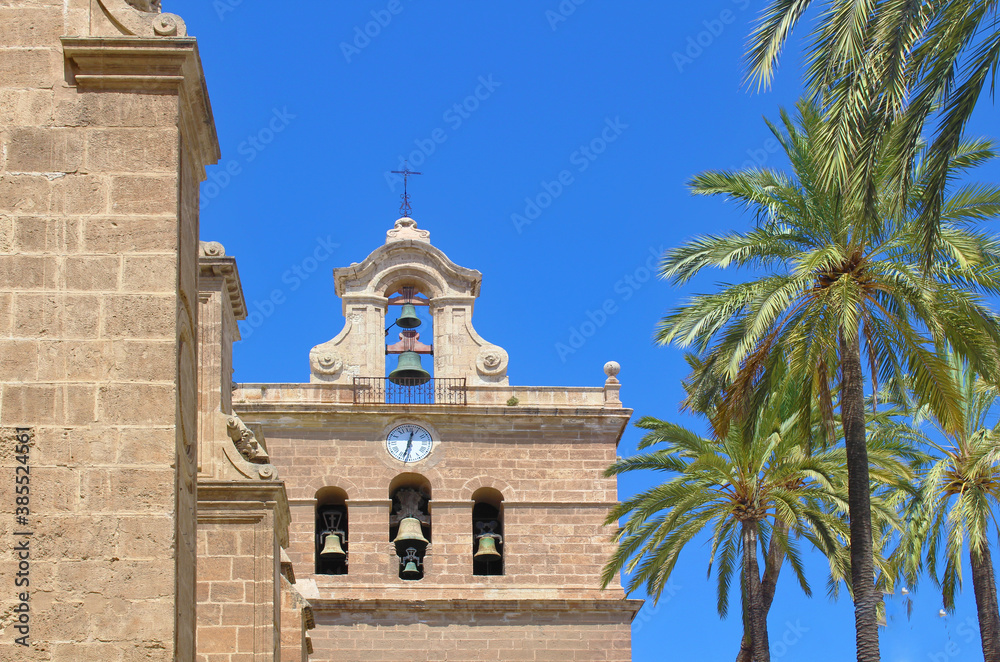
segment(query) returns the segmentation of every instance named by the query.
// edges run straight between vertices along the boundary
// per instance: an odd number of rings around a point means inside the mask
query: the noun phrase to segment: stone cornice
[[[630,620],[636,615],[644,604],[644,600],[624,598],[594,599],[555,598],[549,599],[471,599],[467,598],[447,599],[424,599],[416,598],[411,600],[393,599],[335,599],[310,597],[309,601],[316,612],[400,611],[404,613],[438,611],[483,612],[528,612],[541,611],[606,613],[611,612],[631,613]]]
[[[213,277],[223,278],[225,286],[234,315],[237,320],[244,320],[247,315],[246,305],[235,257],[225,255],[225,250],[219,242],[200,242],[199,259],[200,278]]]
[[[188,158],[192,159],[200,179],[204,179],[206,166],[216,163],[221,155],[213,116],[196,41],[189,37],[61,37],[63,49],[72,77],[71,83],[84,92],[109,90],[143,92],[176,92],[181,103],[179,125]]]
[[[232,481],[205,479],[199,479],[197,483],[198,513],[199,521],[222,518],[227,519],[238,518],[241,512],[251,517],[253,509],[269,508],[273,509],[275,516],[274,530],[282,547],[288,547],[288,529],[290,521],[290,513],[284,481]]]

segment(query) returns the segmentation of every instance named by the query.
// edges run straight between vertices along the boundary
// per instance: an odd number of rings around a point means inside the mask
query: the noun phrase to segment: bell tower
[[[617,363],[606,363],[604,385],[591,387],[512,386],[508,379],[508,352],[477,334],[472,319],[482,280],[480,272],[456,265],[430,242],[430,234],[405,215],[388,231],[385,243],[360,262],[333,271],[334,287],[343,304],[344,326],[335,337],[311,348],[309,384],[242,384],[233,395],[233,410],[266,434],[271,461],[285,482],[291,516],[288,551],[300,591],[314,608],[313,660],[575,660],[630,661],[630,624],[642,601],[626,599],[620,587],[599,590],[601,570],[613,548],[605,518],[617,500],[616,479],[602,473],[615,460],[617,444],[632,412],[620,403]],[[510,337],[527,330],[522,326],[509,329]]]

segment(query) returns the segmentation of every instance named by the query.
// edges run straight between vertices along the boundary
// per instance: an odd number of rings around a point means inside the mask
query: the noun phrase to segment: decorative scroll
[[[160,12],[160,0],[98,0],[106,15],[124,34],[145,37],[178,37],[187,35],[186,26],[182,18],[174,14]]]

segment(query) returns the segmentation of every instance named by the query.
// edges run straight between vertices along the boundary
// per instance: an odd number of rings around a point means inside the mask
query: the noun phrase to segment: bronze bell
[[[479,538],[478,548],[474,555],[475,560],[491,561],[499,559],[501,555],[496,546],[496,538],[488,535]]]
[[[412,547],[416,546],[422,552],[430,542],[423,535],[420,521],[417,518],[411,517],[401,519],[397,535],[393,542],[399,550],[405,545]]]
[[[409,561],[404,568],[401,574],[401,578],[411,580],[420,579],[422,575],[415,562]]]
[[[413,351],[405,351],[399,355],[397,368],[389,374],[388,379],[392,383],[403,386],[408,386],[421,385],[427,383],[431,378],[429,373],[422,368],[420,355]]]
[[[322,557],[340,559],[346,557],[346,553],[341,546],[340,535],[334,531],[326,534],[323,548],[319,555]]]
[[[396,321],[397,326],[406,329],[416,328],[422,324],[421,320],[417,317],[414,304],[404,304],[402,307],[401,315]]]

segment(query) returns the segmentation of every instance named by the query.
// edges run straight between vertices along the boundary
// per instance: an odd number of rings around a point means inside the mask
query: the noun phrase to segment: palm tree
[[[930,263],[950,175],[950,161],[959,149],[965,128],[988,79],[993,88],[1000,56],[1000,32],[997,0],[875,0],[864,2],[837,0],[815,3],[810,0],[773,0],[766,6],[752,35],[747,57],[751,82],[765,87],[772,81],[785,43],[811,5],[824,5],[808,51],[807,85],[832,118],[824,137],[831,158],[823,167],[824,180],[850,189],[852,200],[861,203],[865,214],[874,215],[879,180],[887,177],[877,165],[882,151],[889,149],[893,163],[891,173],[901,206],[908,202],[912,170],[919,157],[926,160],[926,179],[920,195],[922,205],[920,238],[925,252],[925,265]],[[933,143],[925,155],[919,143],[924,132],[934,133]]]
[[[928,570],[940,584],[946,608],[950,611],[954,609],[955,592],[961,588],[962,552],[967,541],[985,662],[1000,662],[1000,615],[998,611],[997,592],[989,541],[989,530],[997,528],[995,518],[1000,506],[1000,418],[990,427],[987,422],[1000,396],[1000,388],[972,374],[965,362],[952,354],[949,358],[953,366],[955,379],[965,411],[965,426],[949,432],[939,426],[939,431],[950,439],[953,445],[947,446],[927,440],[938,452],[940,456],[923,477],[917,518],[918,538],[926,540],[926,557]],[[942,577],[938,578],[938,562],[941,555],[945,557]]]
[[[660,597],[683,547],[708,529],[712,536],[710,571],[715,565],[718,585],[718,612],[726,616],[732,575],[739,566],[744,619],[744,635],[737,661],[767,662],[769,655],[766,620],[782,563],[787,559],[806,595],[812,592],[804,575],[797,538],[804,538],[830,557],[834,582],[842,575],[848,531],[846,521],[846,459],[844,449],[835,446],[811,455],[796,414],[772,404],[751,424],[730,427],[728,435],[720,440],[707,439],[681,426],[651,417],[643,417],[636,426],[649,431],[638,445],[640,450],[657,446],[657,450],[619,460],[606,471],[607,476],[640,470],[651,470],[674,474],[673,478],[620,504],[609,515],[607,524],[627,517],[617,534],[618,547],[605,568],[601,579],[606,587],[623,568],[631,573],[625,589],[630,593],[643,585],[655,601]],[[876,479],[882,484],[898,485],[912,476],[909,449],[887,438],[887,443],[872,448]],[[882,523],[899,528],[894,511],[875,495]],[[763,581],[758,563],[758,545],[766,560]],[[894,572],[882,572],[883,584],[891,587]]]
[[[948,365],[933,351],[934,343],[950,342],[983,374],[998,374],[1000,327],[983,303],[981,293],[1000,293],[1000,243],[973,227],[978,220],[1000,214],[1000,187],[969,185],[958,189],[945,203],[929,269],[920,248],[919,197],[931,174],[919,166],[912,173],[911,199],[901,208],[894,204],[897,191],[891,179],[879,180],[874,215],[859,217],[848,202],[850,192],[824,185],[821,170],[830,157],[820,137],[829,125],[815,105],[800,102],[798,125],[782,112],[782,128],[769,125],[790,160],[792,175],[765,169],[702,173],[691,184],[695,194],[726,196],[756,214],[752,230],[697,238],[665,255],[660,275],[680,285],[707,268],[748,267],[756,270],[754,280],[724,287],[720,293],[694,296],[662,319],[657,340],[698,350],[708,382],[727,384],[713,420],[718,435],[725,438],[727,426],[754,411],[786,364],[799,378],[802,421],[817,407],[823,415],[828,437],[833,434],[834,390],[838,391],[849,478],[850,562],[859,660],[879,660],[877,616],[881,598],[874,585],[869,465],[865,425],[865,365],[875,394],[881,382],[902,399],[908,374],[940,420],[949,429],[960,425],[962,412],[950,384]],[[991,141],[964,141],[951,162],[951,177],[996,156]],[[892,163],[884,152],[876,169],[888,177]]]

